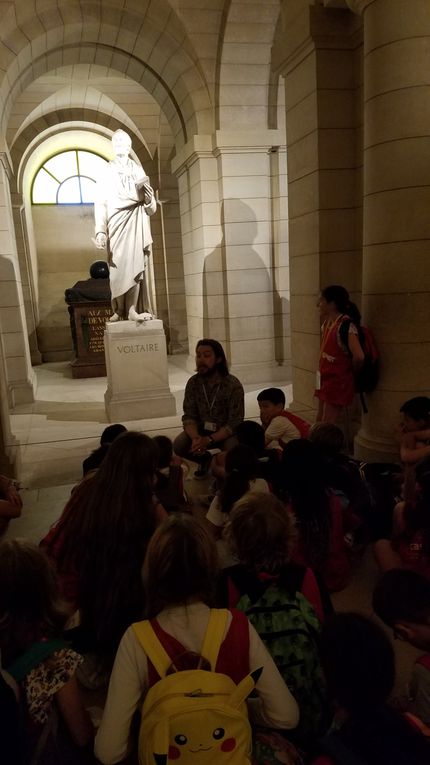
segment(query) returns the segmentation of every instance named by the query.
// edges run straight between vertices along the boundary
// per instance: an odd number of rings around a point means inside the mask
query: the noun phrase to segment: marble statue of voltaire
[[[108,164],[105,175],[98,181],[96,200],[94,205],[95,223],[95,239],[97,247],[101,249],[107,247],[108,262],[113,315],[109,321],[127,320],[140,321],[154,319],[152,283],[152,264],[150,263],[152,240],[149,216],[155,213],[157,205],[153,190],[141,166],[132,160],[129,156],[132,144],[130,136],[122,130],[117,130],[112,137],[114,159]]]

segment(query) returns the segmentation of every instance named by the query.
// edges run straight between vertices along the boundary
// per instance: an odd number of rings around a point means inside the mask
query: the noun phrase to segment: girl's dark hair
[[[309,563],[319,573],[328,559],[331,522],[328,489],[325,473],[325,461],[316,445],[305,439],[294,439],[286,444],[283,449],[281,470],[279,475],[281,499],[291,503],[292,509],[296,517],[300,539]]]
[[[215,587],[218,571],[218,557],[215,543],[206,527],[196,519],[186,514],[177,513],[168,518],[155,532],[149,544],[143,568],[143,577],[146,605],[146,618],[153,618],[168,606],[185,604],[191,600],[199,600],[211,606],[215,592]]]
[[[423,420],[427,422],[430,420],[430,398],[425,396],[417,396],[404,402],[399,411],[407,416],[416,421]]]
[[[214,352],[215,356],[220,360],[217,363],[217,370],[223,377],[229,374],[228,365],[224,350],[221,344],[216,340],[209,338],[203,338],[197,342],[196,351],[201,346],[210,346]]]
[[[171,439],[166,436],[162,435],[156,435],[153,439],[157,446],[159,454],[158,465],[158,469],[166,468],[171,464],[173,453],[173,445]]]
[[[49,545],[54,551],[60,539],[62,548],[56,562],[60,572],[75,569],[78,573],[78,605],[81,616],[81,633],[94,643],[93,650],[112,658],[123,633],[132,622],[141,618],[143,609],[143,593],[141,579],[141,570],[148,543],[156,527],[153,487],[159,452],[153,439],[141,433],[129,431],[118,437],[112,444],[98,472],[92,479],[82,482],[72,495],[58,524],[57,531]]]
[[[333,302],[340,313],[348,315],[356,326],[359,327],[361,323],[361,315],[359,310],[355,303],[353,303],[350,299],[348,291],[342,285],[331,285],[321,290],[321,295],[328,303]]]
[[[24,540],[15,539],[1,542],[0,547],[0,647],[3,665],[7,667],[12,661],[25,651],[32,642],[45,638],[51,638],[60,635],[69,613],[60,598],[58,585],[55,573],[46,556],[38,547]]]
[[[236,429],[236,436],[240,444],[245,445],[251,448],[257,456],[262,455],[265,450],[265,436],[263,427],[257,422],[250,420],[245,420],[238,425]]]
[[[407,502],[404,509],[405,529],[401,534],[401,538],[407,541],[411,541],[414,536],[419,530],[422,534],[423,553],[430,558],[430,457],[425,457],[415,466],[415,477],[418,488],[417,498],[415,502]]]
[[[324,624],[320,638],[321,659],[327,681],[328,689],[332,696],[348,713],[348,719],[339,732],[334,735],[339,737],[348,750],[367,765],[380,765],[383,761],[395,765],[422,765],[429,762],[430,748],[429,744],[421,733],[417,733],[401,714],[389,708],[386,703],[394,685],[395,675],[395,659],[391,642],[380,627],[365,617],[355,613],[341,613],[332,617]]]
[[[243,564],[251,571],[263,571],[276,576],[289,561],[291,550],[296,538],[295,524],[293,515],[287,511],[279,499],[272,494],[260,492],[252,492],[243,497],[234,506],[229,516],[229,522],[226,528],[226,537],[232,550]]]
[[[243,444],[239,444],[227,452],[225,462],[226,477],[222,488],[220,491],[219,496],[221,511],[225,513],[229,513],[234,504],[250,489],[250,482],[256,478],[258,471],[258,462],[255,452],[249,447]]]

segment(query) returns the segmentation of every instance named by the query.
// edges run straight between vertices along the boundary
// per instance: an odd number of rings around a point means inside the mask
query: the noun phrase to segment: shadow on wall
[[[264,233],[259,237],[259,223],[252,208],[239,199],[231,199],[223,201],[221,213],[222,238],[219,245],[205,257],[202,281],[203,316],[203,335],[228,343],[241,341],[248,344],[250,357],[256,341],[265,340],[273,344],[273,356],[280,365],[285,361],[284,323],[289,307],[289,301],[276,290],[274,245]]]

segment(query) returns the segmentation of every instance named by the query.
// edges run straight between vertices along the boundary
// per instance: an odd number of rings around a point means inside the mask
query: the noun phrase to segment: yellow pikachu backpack
[[[246,699],[255,686],[262,670],[257,670],[237,684],[228,676],[214,671],[225,631],[229,611],[220,609],[211,610],[209,622],[200,655],[209,662],[212,671],[197,669],[175,671],[171,674],[166,674],[172,667],[172,661],[158,639],[150,622],[144,621],[132,625],[136,636],[161,679],[149,689],[143,704],[138,748],[140,765],[167,765],[177,759],[179,765],[250,765],[252,744],[251,729],[248,719]]]

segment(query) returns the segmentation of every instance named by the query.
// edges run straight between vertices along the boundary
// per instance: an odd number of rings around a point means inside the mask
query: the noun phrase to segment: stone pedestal
[[[105,396],[105,405],[108,418],[111,422],[153,418],[174,415],[176,411],[175,400],[169,389],[166,343],[162,320],[157,319],[144,323],[137,323],[130,321],[122,321],[106,325],[104,338],[108,386]]]

